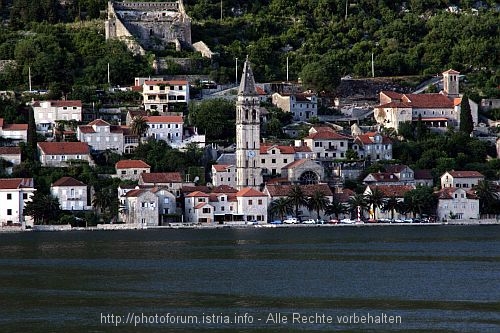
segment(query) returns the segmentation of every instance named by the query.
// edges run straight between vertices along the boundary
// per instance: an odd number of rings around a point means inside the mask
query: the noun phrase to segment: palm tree
[[[335,217],[338,221],[339,217],[339,214],[346,213],[347,211],[347,207],[342,203],[334,200],[334,201],[327,206],[325,210],[325,213],[328,215],[335,215]]]
[[[376,187],[371,191],[371,192],[365,195],[365,198],[366,202],[370,207],[373,211],[373,219],[377,220],[376,219],[376,212],[377,208],[381,208],[383,206],[384,202],[384,195],[380,189]]]
[[[499,211],[500,203],[500,197],[495,187],[491,182],[486,180],[482,180],[474,188],[476,194],[479,199],[480,207],[480,214],[488,214],[495,213]]]
[[[111,193],[107,191],[103,190],[100,191],[95,193],[93,198],[92,200],[92,204],[98,213],[102,213],[106,211],[110,206],[112,201]]]
[[[302,206],[307,206],[308,201],[300,185],[293,185],[290,189],[287,196],[290,201],[295,208],[295,217],[299,219],[299,207]]]
[[[280,216],[281,220],[283,220],[286,215],[290,214],[293,210],[293,206],[291,202],[288,198],[282,198],[284,197],[280,198],[279,198],[272,201],[269,208],[271,215],[276,216],[276,215]]]
[[[391,213],[391,220],[394,220],[394,215],[395,211],[399,211],[401,207],[401,205],[395,196],[389,198],[385,201],[383,206],[384,210],[392,212]]]
[[[349,198],[349,205],[351,213],[355,213],[357,211],[358,207],[360,207],[361,215],[363,215],[363,211],[366,207],[366,200],[364,195],[362,194],[355,194]]]
[[[307,201],[307,207],[311,210],[315,210],[317,214],[317,218],[319,221],[320,217],[320,211],[326,209],[330,203],[330,202],[326,196],[322,191],[318,190],[317,189]]]
[[[47,195],[37,191],[32,197],[30,201],[27,202],[24,211],[25,215],[31,216],[35,223],[45,224],[49,222],[56,222],[58,219],[61,212],[60,205],[58,198],[51,195]]]
[[[132,121],[130,126],[132,134],[139,136],[139,142],[141,142],[140,138],[146,133],[149,127],[147,123],[147,121],[145,117],[141,115],[139,115],[134,117]]]

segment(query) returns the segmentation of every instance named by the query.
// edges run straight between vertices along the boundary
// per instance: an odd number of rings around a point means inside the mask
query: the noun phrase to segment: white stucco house
[[[56,121],[60,120],[71,121],[69,120],[82,121],[82,102],[79,100],[52,100],[50,101],[36,101],[32,104],[37,132],[42,134],[51,135],[53,129]]]
[[[33,221],[31,217],[24,215],[24,210],[26,203],[30,201],[36,190],[34,186],[33,178],[5,178],[0,180],[0,227],[14,225],[33,225]]]
[[[59,199],[60,207],[63,210],[68,210],[72,211],[77,210],[90,210],[93,208],[89,203],[89,198],[88,187],[86,184],[71,177],[62,177],[53,183],[50,188],[51,194],[55,197]]]
[[[150,173],[151,168],[148,164],[141,160],[119,160],[115,165],[116,173],[114,177],[123,179],[134,180],[138,180],[141,173]]]
[[[469,189],[477,185],[480,181],[484,180],[484,176],[480,172],[474,171],[447,171],[440,177],[441,181],[441,188],[447,188],[451,187],[458,188],[464,188]]]
[[[39,158],[42,166],[63,167],[67,166],[69,162],[73,161],[86,162],[93,166],[93,161],[90,154],[90,148],[88,144],[84,142],[41,142],[37,143]]]
[[[465,188],[451,187],[446,187],[437,192],[437,194],[439,199],[436,213],[438,220],[461,219],[479,219],[480,215],[479,199],[478,199],[473,190]]]

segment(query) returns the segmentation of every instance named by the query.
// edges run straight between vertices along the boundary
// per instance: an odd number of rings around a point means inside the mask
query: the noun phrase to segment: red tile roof
[[[52,108],[53,107],[82,107],[82,103],[81,100],[51,100],[53,101],[49,101]],[[33,103],[33,107],[40,107],[41,103],[41,101],[36,101]]]
[[[381,91],[381,94],[383,94],[392,99],[401,99],[403,95],[403,94],[397,92],[391,91]]]
[[[367,176],[371,176],[378,182],[398,182],[399,180],[397,176],[392,173],[388,172],[379,172],[375,173],[372,173]],[[365,179],[366,182],[366,177]]]
[[[281,154],[293,154],[295,153],[295,149],[293,146],[279,145],[261,145],[260,148],[260,154],[263,155],[268,154],[268,152],[274,148],[279,150]]]
[[[90,149],[88,144],[84,142],[38,142],[38,146],[44,154],[49,155],[57,155],[78,154],[90,154]]]
[[[140,189],[134,189],[129,191],[123,196],[128,197],[137,197],[146,192],[146,190]]]
[[[178,172],[168,172],[164,173],[142,173],[139,178],[142,178],[143,183],[182,183],[182,177],[180,173]]]
[[[29,188],[33,188],[34,186],[33,182],[33,178],[6,178],[4,179],[0,179],[0,189],[12,189]]]
[[[258,86],[256,86],[255,89],[258,95],[267,95],[267,94],[264,89]]]
[[[188,85],[188,81],[181,80],[165,81],[146,80],[145,83],[147,85]]]
[[[449,188],[444,188],[434,193],[436,193],[439,199],[454,199],[454,193],[458,191],[465,191],[466,193],[466,197],[469,199],[477,199],[477,195],[475,194],[474,190],[467,190],[458,188],[448,187]]]
[[[403,198],[406,192],[407,192],[416,188],[415,187],[410,185],[369,185],[369,187],[373,192],[376,189],[380,190],[383,193],[384,197],[390,197]]]
[[[349,200],[355,193],[353,190],[345,188],[346,189],[342,189],[341,192],[336,192],[333,194],[334,198],[334,202],[335,201],[342,203],[346,203],[350,201]]]
[[[213,188],[211,192],[214,193],[226,193],[224,194],[231,193],[237,193],[238,191],[238,190],[230,186],[226,185],[220,185],[218,186]]]
[[[215,164],[211,166],[215,169],[216,172],[226,172],[227,170],[231,165],[219,164]]]
[[[291,169],[301,165],[307,162],[309,160],[305,159],[300,159],[292,162],[283,167],[283,169]]]
[[[144,117],[148,123],[183,123],[183,117],[181,116],[146,116]]]
[[[454,108],[453,100],[444,95],[437,93],[432,94],[405,94],[403,97],[403,101],[408,103],[414,108]]]
[[[421,170],[415,170],[414,173],[414,178],[415,180],[422,179],[433,179],[432,171],[429,169],[423,169]]]
[[[81,125],[77,127],[81,133],[96,133],[93,127],[88,125]]]
[[[386,165],[385,168],[386,172],[391,173],[399,173],[404,170],[408,166],[401,164],[392,164],[390,165]]]
[[[0,147],[0,155],[8,155],[21,154],[21,148],[19,147]]]
[[[317,191],[321,191],[324,195],[329,196],[334,196],[328,184],[320,183],[321,184],[299,185],[302,190],[306,196],[311,196]],[[283,197],[288,195],[294,185],[267,184],[266,187],[268,192],[271,197]]]
[[[405,102],[393,101],[392,101],[385,104],[379,105],[375,107],[378,108],[410,108],[412,107],[411,104]]]
[[[141,168],[150,168],[150,166],[148,164],[141,160],[120,160],[115,164],[115,168],[118,169]]]
[[[195,191],[191,193],[187,195],[185,196],[187,197],[209,197],[209,194],[199,191]]]
[[[90,126],[109,126],[111,125],[107,122],[101,119],[97,119],[87,124]]]
[[[296,153],[301,152],[312,152],[311,148],[307,146],[303,145],[305,146],[294,146],[294,149]]]
[[[355,140],[361,142],[363,145],[374,144],[376,143],[373,140],[373,139],[377,133],[375,132],[367,132],[369,133],[362,134],[357,136]],[[388,144],[392,143],[392,140],[388,137],[382,135],[382,144]]]
[[[266,196],[265,194],[250,187],[246,187],[248,188],[244,188],[236,193],[236,196],[239,197],[261,197]]]
[[[3,131],[27,131],[28,129],[28,124],[5,124],[3,127]]]
[[[457,71],[452,69],[450,69],[442,73],[445,74],[459,74],[461,73]]]
[[[71,177],[62,177],[53,183],[52,186],[86,186],[86,184]]]
[[[205,202],[201,202],[203,203],[200,203],[194,206],[194,209],[199,209],[205,206],[206,205],[207,205],[209,204]]]
[[[185,194],[187,193],[191,193],[196,191],[200,191],[206,193],[210,192],[210,191],[209,187],[199,185],[201,186],[183,186],[181,189],[181,193]]]
[[[483,176],[480,172],[474,171],[450,171],[448,172],[452,177],[457,178],[484,178],[484,174]]]
[[[326,131],[322,130],[315,133],[310,134],[304,139],[323,140],[347,140],[350,138],[349,137],[338,133],[333,131]]]

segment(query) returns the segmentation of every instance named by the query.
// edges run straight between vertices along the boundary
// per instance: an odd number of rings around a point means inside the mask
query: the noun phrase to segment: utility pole
[[[223,5],[222,0],[221,0],[220,5],[220,18],[222,24],[223,14]]]
[[[110,85],[110,66],[108,62],[107,67],[107,75],[108,85]]]
[[[348,1],[350,0],[346,0],[345,13],[345,18],[347,21],[348,13]]]
[[[375,75],[374,68],[374,54],[372,50],[371,57],[371,63],[372,73],[372,77],[376,76]]]
[[[286,62],[286,80],[288,83],[289,79],[289,58],[287,55]]]
[[[28,70],[29,68],[29,92],[33,91],[32,90],[31,75],[31,69],[29,66]]]

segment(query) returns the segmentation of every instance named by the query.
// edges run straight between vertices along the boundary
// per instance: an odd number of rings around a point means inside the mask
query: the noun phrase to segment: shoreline
[[[375,227],[406,226],[411,226],[415,227],[422,226],[483,226],[500,225],[500,220],[490,219],[485,220],[473,220],[475,221],[460,220],[443,222],[423,223],[364,223],[342,224],[250,224],[202,224],[180,223],[173,223],[167,226],[144,226],[136,224],[101,224],[97,226],[89,227],[72,227],[68,225],[38,225],[31,229],[24,229],[20,226],[4,227],[0,227],[0,233],[42,232],[82,231],[108,231],[131,230],[149,230],[172,229],[207,230],[222,229],[262,229],[297,228],[314,228]]]

